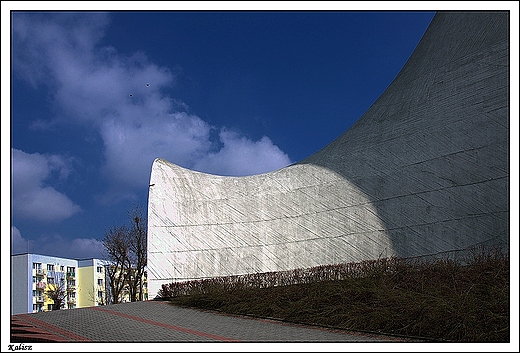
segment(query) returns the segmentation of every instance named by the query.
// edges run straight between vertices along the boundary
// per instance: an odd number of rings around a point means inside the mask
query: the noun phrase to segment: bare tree
[[[105,291],[103,296],[100,296],[92,290],[92,289],[87,292],[90,299],[95,306],[96,301],[100,307],[101,306],[106,305],[107,301],[108,301],[106,297],[107,295],[107,293]]]
[[[130,230],[130,266],[128,269],[130,274],[129,279],[129,283],[130,301],[143,300],[143,278],[147,260],[147,230],[146,219],[143,215],[143,211],[141,207],[136,207],[129,213],[132,223]],[[138,293],[140,297],[136,297]]]
[[[111,298],[112,303],[115,304],[120,303],[122,299],[121,295],[128,279],[128,271],[126,271],[129,261],[129,249],[130,247],[129,228],[123,225],[124,226],[114,226],[107,232],[105,232],[105,236],[102,242],[106,252],[106,256],[110,263],[106,268],[106,272],[109,278]]]
[[[147,242],[146,219],[143,215],[143,208],[136,206],[129,212],[130,222],[130,227],[124,226],[115,226],[106,233],[103,242],[106,252],[107,258],[111,264],[107,267],[112,303],[121,303],[123,291],[128,290],[130,301],[143,300],[143,281],[144,273],[147,261]]]
[[[48,288],[45,292],[46,296],[53,301],[52,308],[52,310],[58,310],[62,309],[65,305],[66,294],[65,291],[65,286],[63,281],[57,281],[57,283],[52,284],[48,284]]]

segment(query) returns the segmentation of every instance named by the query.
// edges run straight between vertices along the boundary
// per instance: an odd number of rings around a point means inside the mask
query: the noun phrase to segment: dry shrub
[[[287,271],[259,273],[172,283],[163,286],[160,295],[171,300],[174,304],[225,311],[229,313],[255,315],[261,317],[274,317],[292,322],[321,325],[359,331],[366,331],[412,337],[422,337],[427,340],[463,342],[509,342],[509,256],[498,248],[474,248],[464,256],[449,254],[443,256],[416,258],[384,258],[353,263],[334,264]]]

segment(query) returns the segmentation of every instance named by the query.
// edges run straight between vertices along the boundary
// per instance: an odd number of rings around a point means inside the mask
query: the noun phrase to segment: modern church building
[[[166,283],[211,277],[284,270],[392,256],[407,257],[431,255],[485,245],[509,246],[509,16],[507,12],[438,12],[420,42],[402,70],[382,95],[353,126],[326,147],[298,163],[269,173],[244,177],[230,177],[206,174],[185,169],[162,159],[154,160],[150,180],[148,214],[148,279],[151,298]]]

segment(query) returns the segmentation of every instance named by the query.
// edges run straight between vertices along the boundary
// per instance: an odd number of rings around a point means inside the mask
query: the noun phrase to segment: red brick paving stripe
[[[69,331],[63,329],[57,326],[50,324],[27,315],[22,316],[15,316],[16,319],[24,320],[39,326],[44,329],[48,331],[50,335],[57,335],[62,336],[72,341],[88,342],[92,342],[92,340],[82,336]]]
[[[33,327],[35,326],[31,324],[14,316],[12,316],[11,319],[11,326],[14,327]]]
[[[59,342],[71,342],[71,341],[63,337],[51,334],[51,333],[40,334],[40,333],[36,334],[32,333],[24,333],[26,334],[14,333],[16,334],[11,334],[11,339],[30,342],[50,342],[54,343]]]
[[[167,328],[174,330],[199,336],[214,339],[219,341],[230,342],[239,342],[240,340],[230,338],[222,336],[215,335],[199,331],[177,326],[159,322],[157,322],[142,318],[119,312],[103,308],[98,306],[91,309],[98,310],[103,311],[126,318],[146,323]]]
[[[33,325],[34,326],[15,327],[11,327],[11,332],[23,334],[29,334],[27,333],[34,334],[50,334],[50,332],[49,331]]]

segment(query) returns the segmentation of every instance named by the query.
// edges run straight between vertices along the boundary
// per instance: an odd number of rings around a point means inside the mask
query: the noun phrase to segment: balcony
[[[48,272],[47,270],[47,277],[52,278],[56,277],[55,276],[55,271],[53,271],[49,270]]]
[[[66,275],[67,278],[75,278],[75,272],[67,272]]]
[[[44,282],[40,282],[42,281],[36,283],[36,288],[39,289],[45,289],[46,287],[46,283]]]
[[[43,269],[34,269],[34,271],[37,276],[41,276],[45,275],[45,273]]]
[[[76,290],[76,289],[75,285],[69,285],[68,287],[67,285],[67,290],[68,292],[72,292]]]
[[[76,299],[74,298],[67,298],[67,303],[70,304],[74,304],[76,303]]]
[[[34,297],[36,298],[36,302],[39,303],[43,303],[44,301],[44,300],[43,296],[36,296],[38,297]]]

